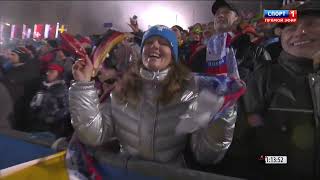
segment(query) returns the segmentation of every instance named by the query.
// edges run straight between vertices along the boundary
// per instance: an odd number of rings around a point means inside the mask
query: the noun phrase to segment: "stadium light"
[[[150,26],[161,24],[161,25],[165,25],[169,27],[173,27],[172,26],[177,24],[184,28],[187,28],[187,25],[185,20],[183,16],[177,12],[168,7],[159,4],[155,4],[142,13],[141,19],[141,23],[147,27]]]

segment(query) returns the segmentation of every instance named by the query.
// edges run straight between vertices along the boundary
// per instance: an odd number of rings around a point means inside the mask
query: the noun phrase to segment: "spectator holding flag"
[[[250,40],[250,36],[236,31],[240,21],[240,17],[236,8],[232,4],[227,2],[223,0],[216,0],[212,7],[212,12],[214,16],[214,23],[215,35],[226,34],[225,43],[221,43],[220,46],[225,46],[229,49],[233,49],[237,63],[239,67],[239,73],[241,78],[245,81],[250,74],[252,72],[260,66],[264,64],[271,59],[269,53],[262,48],[253,44]],[[190,66],[193,72],[197,72],[206,73],[210,74],[215,68],[215,63],[210,62],[212,60],[209,53],[211,46],[207,45],[207,47],[200,50],[194,55],[192,57],[190,61]],[[218,63],[226,63],[222,58]],[[215,41],[210,39],[207,44],[210,44],[210,41]],[[224,47],[218,47],[221,48],[226,48]]]
[[[142,38],[141,58],[136,61],[116,84],[115,88],[111,93],[111,98],[104,106],[99,105],[99,99],[91,77],[93,66],[90,60],[82,61],[77,61],[73,67],[74,82],[69,90],[70,106],[73,126],[77,136],[82,143],[91,146],[103,145],[115,137],[119,139],[122,146],[121,153],[145,160],[159,162],[177,166],[184,166],[182,153],[188,140],[187,135],[191,136],[190,148],[196,160],[203,164],[215,164],[222,159],[232,140],[234,126],[236,115],[235,102],[244,92],[244,83],[236,76],[229,76],[228,72],[221,76],[207,76],[193,75],[178,60],[178,43],[175,33],[166,26],[158,25],[147,30]],[[233,70],[232,74],[237,71],[234,65]]]
[[[14,111],[13,115],[10,120],[11,124],[14,129],[25,131],[29,128],[29,123],[27,118],[28,105],[37,89],[40,82],[40,72],[38,64],[33,62],[32,56],[29,50],[23,47],[17,47],[8,54],[8,58],[11,64],[11,68],[10,68],[5,72],[2,80],[8,89],[12,98],[14,102]]]

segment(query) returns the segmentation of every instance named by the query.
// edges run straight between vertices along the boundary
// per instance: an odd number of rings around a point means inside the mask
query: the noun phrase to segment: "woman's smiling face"
[[[144,67],[152,71],[160,71],[166,69],[171,63],[173,59],[172,58],[172,54],[169,42],[165,39],[161,37],[157,36],[153,36],[145,41],[143,48],[142,55],[142,60]]]

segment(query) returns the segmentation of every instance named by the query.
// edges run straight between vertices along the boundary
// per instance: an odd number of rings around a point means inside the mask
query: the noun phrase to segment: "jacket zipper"
[[[156,109],[154,121],[153,131],[152,146],[153,155],[153,159],[155,159],[155,144],[156,128],[158,116],[158,112],[159,104],[158,100],[156,100]],[[156,85],[155,83],[154,88],[157,89],[157,84]]]
[[[314,91],[317,75],[311,74],[308,77],[309,84],[312,98],[314,113],[315,128],[314,143],[315,143],[314,150],[315,151],[314,154],[315,158],[314,159],[314,173],[315,177],[319,178],[319,168],[320,168],[319,164],[320,160],[319,151],[320,150],[319,143],[320,138],[319,125],[319,112],[316,110],[319,108],[317,104],[317,99],[315,89]],[[320,98],[319,96],[318,98]]]
[[[152,144],[153,148],[153,159],[155,159],[155,144],[156,130],[158,115],[158,100],[156,103],[156,113],[154,122],[153,133],[153,142],[152,140],[153,144],[153,146]]]

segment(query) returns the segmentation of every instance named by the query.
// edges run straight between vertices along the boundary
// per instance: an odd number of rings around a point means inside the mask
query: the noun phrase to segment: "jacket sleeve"
[[[195,158],[199,163],[204,164],[214,164],[220,161],[224,156],[232,142],[235,125],[237,114],[236,107],[234,106],[227,109],[219,119],[216,120],[211,124],[208,127],[200,129],[193,133],[191,137],[191,149],[193,153]]]
[[[90,82],[86,83],[82,82],[73,82],[69,90],[69,101],[71,117],[71,122],[78,137],[83,143],[89,145],[93,146],[97,146],[102,144],[107,141],[112,137],[114,131],[114,127],[111,118],[111,108],[110,110],[111,102],[104,103],[106,104],[100,106],[97,91],[94,86],[94,82]]]
[[[224,156],[232,141],[237,115],[236,106],[236,101],[244,92],[245,88],[245,84],[239,79],[230,80],[226,90],[219,90],[222,85],[210,84],[213,82],[224,82],[217,79],[215,81],[213,77],[205,77],[198,79],[198,83],[199,89],[197,95],[190,104],[187,112],[188,116],[182,117],[186,120],[190,119],[188,122],[189,126],[193,123],[193,127],[195,127],[191,136],[191,149],[197,161],[202,164],[214,164],[220,161]]]
[[[56,123],[61,124],[61,121],[67,119],[69,112],[67,94],[68,96],[67,88],[63,85],[58,85],[58,87],[46,89],[45,87],[41,87],[39,91],[35,94],[30,103],[30,110],[31,116],[40,120],[44,120],[45,122],[50,124],[52,123]]]
[[[190,69],[191,67],[192,72],[201,73],[205,73],[206,61],[206,48],[202,48],[202,49],[196,52],[193,56],[189,57],[191,59],[186,59],[190,62],[188,62],[189,64]]]
[[[61,89],[60,91],[56,96],[57,101],[56,99],[57,106],[56,104],[56,106],[58,110],[57,111],[54,116],[55,116],[56,119],[61,120],[59,119],[64,119],[68,116],[69,112],[68,97],[67,89],[65,88]]]
[[[264,112],[267,104],[267,100],[270,95],[270,91],[267,85],[269,83],[269,79],[268,77],[270,74],[270,70],[269,70],[271,65],[267,65],[252,73],[252,74],[249,79],[248,77],[247,84],[247,91],[242,98],[245,110],[246,113],[253,114],[260,114]]]
[[[254,71],[260,68],[261,67],[265,66],[267,64],[272,63],[271,55],[270,54],[264,47],[258,46],[256,48],[255,46],[253,64],[254,64],[253,71]]]

